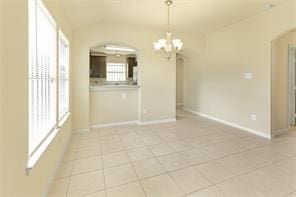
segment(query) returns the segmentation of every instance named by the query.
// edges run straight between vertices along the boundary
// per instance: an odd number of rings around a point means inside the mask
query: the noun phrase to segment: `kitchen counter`
[[[139,87],[139,85],[91,85],[89,89],[91,90],[89,91],[103,91],[124,90],[137,90]]]

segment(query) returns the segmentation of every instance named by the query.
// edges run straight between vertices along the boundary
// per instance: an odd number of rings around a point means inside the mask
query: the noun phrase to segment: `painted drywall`
[[[295,11],[296,13],[295,1],[290,1],[260,14],[214,32],[206,35],[206,55],[205,62],[202,67],[195,66],[196,80],[189,83],[185,82],[185,88],[196,90],[192,95],[187,94],[184,99],[185,107],[213,117],[269,135],[271,134],[271,41],[280,34],[295,27]],[[253,73],[253,79],[249,80],[244,79],[244,73]],[[257,121],[251,119],[252,114],[256,115]],[[194,74],[186,72],[185,77],[189,76]]]
[[[296,45],[296,32],[292,31],[285,34],[272,42],[272,131],[282,130],[288,128],[288,85],[288,45]]]
[[[3,119],[3,111],[2,107],[3,103],[2,98],[3,84],[4,86],[3,75],[4,68],[3,64],[2,59],[3,52],[2,54],[2,49],[4,46],[2,43],[3,38],[2,31],[0,31],[0,120],[4,120]],[[3,136],[4,138],[3,133],[4,132],[3,125],[2,121],[0,121],[0,169],[4,169],[3,165],[4,157]],[[2,196],[4,195],[3,191],[4,186],[3,171],[4,170],[0,170],[0,196]],[[3,13],[2,8],[3,10],[3,6],[0,2],[0,25],[1,29],[3,26],[3,22],[4,18],[2,14]]]
[[[109,124],[121,122],[125,122],[138,120],[138,89],[133,89],[129,90],[128,89],[124,90],[110,90],[94,91],[90,92],[90,126],[96,126],[104,124]]]
[[[1,86],[1,105],[5,114],[1,119],[4,131],[1,142],[3,150],[3,156],[1,171],[4,182],[3,190],[1,196],[10,197],[38,197],[42,196],[44,191],[47,186],[55,168],[58,160],[61,157],[62,151],[71,134],[71,118],[65,123],[56,137],[44,154],[35,166],[29,175],[26,174],[26,167],[28,156],[28,6],[28,1],[18,0],[13,1],[1,1],[1,22],[1,45],[3,48],[1,51],[2,59],[1,64],[4,65],[1,76],[1,82],[6,81]],[[54,15],[56,19],[61,25],[65,34],[71,40],[71,33],[70,28],[65,21],[61,11],[55,2],[47,5]]]
[[[177,57],[176,64],[176,101],[177,105],[181,105],[183,102],[183,80],[184,76],[183,78],[184,72],[183,74],[184,60],[183,61],[182,57]]]
[[[128,46],[137,49],[139,72],[140,77],[139,84],[139,108],[138,119],[142,121],[146,121],[168,119],[174,119],[176,112],[175,106],[176,102],[176,61],[174,56],[170,62],[160,54],[156,53],[153,48],[153,42],[164,36],[164,31],[118,24],[100,24],[102,23],[82,28],[74,31],[73,36],[73,92],[73,129],[83,129],[88,128],[90,123],[89,110],[89,49],[96,46],[108,43],[116,43]],[[146,114],[141,113],[143,109],[146,109]],[[123,110],[121,113],[125,113]]]

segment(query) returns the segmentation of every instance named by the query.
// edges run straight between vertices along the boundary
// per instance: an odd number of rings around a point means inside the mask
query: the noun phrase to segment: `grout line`
[[[159,160],[159,157],[172,154],[178,154],[188,150],[176,151],[169,143],[176,141],[183,141],[191,146],[193,146],[186,140],[190,139],[182,138],[178,135],[178,140],[168,141],[164,140],[159,134],[160,130],[165,129],[169,129],[168,133],[176,133],[169,130],[175,127],[172,125],[162,125],[158,128],[147,126],[143,127],[150,129],[146,132],[152,133],[151,132],[161,139],[162,143],[172,148],[174,152],[162,155],[156,156],[149,148],[154,145],[148,145],[143,141],[143,137],[137,133],[136,128],[138,127],[129,127],[134,131],[130,132],[133,133],[143,142],[143,146],[139,147],[128,148],[124,145],[122,137],[125,133],[119,133],[116,127],[116,135],[118,135],[120,142],[124,149],[120,151],[113,152],[107,154],[112,154],[118,152],[125,152],[129,159],[129,163],[132,167],[137,177],[138,181],[133,181],[119,185],[113,186],[108,189],[117,187],[128,184],[134,182],[140,182],[143,192],[147,196],[141,181],[154,177],[162,175],[167,174],[172,178],[181,191],[185,193],[176,182],[170,173],[179,170],[191,167],[200,174],[212,184],[208,186],[192,192],[193,193],[200,190],[204,189],[208,187],[214,186],[220,190],[223,194],[223,192],[217,185],[230,180],[272,165],[295,157],[286,155],[288,157],[283,159],[276,161],[269,162],[266,164],[236,175],[231,172],[230,173],[234,175],[228,179],[222,181],[217,183],[214,183],[210,180],[201,172],[194,168],[194,167],[204,163],[214,161],[216,162],[221,159],[232,156],[262,148],[267,147],[271,145],[271,143],[267,144],[264,143],[257,146],[251,148],[247,148],[241,151],[216,158],[209,158],[209,160],[199,163],[195,164],[191,164],[185,159],[180,155],[188,165],[188,166],[170,171],[167,171]],[[146,148],[152,152],[153,156],[152,158],[147,158],[138,161],[142,161],[148,159],[156,159],[165,171],[164,173],[159,174],[141,179],[138,175],[135,169],[134,163],[128,154],[129,150],[139,149],[137,148]],[[104,191],[108,190],[106,187],[104,169],[112,168],[114,167],[129,164],[127,163],[118,165],[106,168],[104,167],[103,160],[102,144],[100,141],[100,132],[98,132],[99,138],[99,142],[100,151],[101,155],[89,156],[90,157],[77,158],[77,154],[80,148],[81,135],[84,135],[79,133],[79,141],[76,149],[72,150],[75,152],[75,159],[66,161],[67,162],[73,161],[73,164],[70,177],[62,177],[65,178],[69,178],[66,195],[68,195],[70,182],[71,182],[71,177],[76,175],[72,175],[76,161],[82,159],[93,157],[101,156],[104,184]],[[233,143],[235,139],[226,139],[222,141],[204,146],[200,148],[202,148],[211,146],[215,144],[224,143],[228,141]],[[199,150],[199,148],[194,147],[189,150],[195,149],[202,154],[205,154]],[[241,138],[248,140],[248,138],[253,137],[252,135]],[[211,134],[208,135],[220,135],[217,133]],[[277,141],[273,143],[282,143],[284,142]],[[111,142],[106,144],[115,144]],[[89,172],[84,172],[80,174],[88,173]],[[198,138],[202,136],[198,136],[194,138]],[[101,169],[99,169],[92,171],[97,171]],[[238,145],[239,147],[244,148]],[[167,131],[163,131],[164,133]],[[278,152],[282,154],[284,153]],[[87,147],[93,147],[92,146]]]
[[[101,155],[100,158],[101,156],[101,161],[102,169],[103,177],[104,191],[104,196],[106,196],[106,187],[105,174],[105,170],[103,160],[102,145],[102,144],[103,143],[99,142],[100,151]],[[98,128],[97,131],[98,129],[98,134],[100,138],[101,136],[100,135],[101,131],[102,130]]]
[[[135,174],[136,174],[138,181],[140,184],[143,192],[146,197],[147,197],[146,191],[145,191],[141,181],[140,180],[140,179],[134,166],[133,162],[131,160],[130,156],[129,156],[127,151],[125,148],[125,152],[127,156],[128,157],[130,162]],[[119,137],[121,141],[121,143],[123,143],[121,135],[119,135]],[[137,137],[141,138],[137,135],[136,133]],[[117,132],[118,134],[118,129]],[[142,143],[144,143],[143,141]]]
[[[74,169],[76,161],[75,163],[75,160],[73,162],[73,166],[71,172],[67,186],[66,196],[70,195],[69,194],[69,189],[72,177],[72,173]],[[79,135],[78,143],[77,147],[79,147],[81,138],[81,134],[76,134]],[[78,148],[75,152],[75,158],[76,158],[78,152]]]

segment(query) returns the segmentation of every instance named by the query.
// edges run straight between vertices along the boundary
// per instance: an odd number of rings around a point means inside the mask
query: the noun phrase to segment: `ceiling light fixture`
[[[165,3],[167,5],[168,9],[168,21],[167,26],[168,24],[168,30],[166,34],[166,39],[160,39],[156,42],[154,44],[154,48],[156,51],[160,51],[168,60],[170,59],[172,55],[181,50],[183,46],[183,42],[179,39],[176,39],[172,40],[172,34],[170,31],[170,7],[173,3],[173,1],[171,0],[166,0]]]
[[[121,47],[108,45],[103,47],[107,50],[118,51],[131,52],[135,52],[135,50],[134,49]]]

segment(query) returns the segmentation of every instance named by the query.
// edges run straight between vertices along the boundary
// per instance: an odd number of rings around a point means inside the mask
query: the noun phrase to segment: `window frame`
[[[119,63],[109,62],[107,63],[106,64],[106,81],[110,83],[115,83],[126,82],[128,78],[127,76],[128,72],[127,63]],[[124,80],[107,80],[109,79],[108,77],[108,73],[109,75],[112,74],[110,75],[119,74],[123,74],[124,76]],[[113,66],[122,67],[124,68],[124,71],[108,71],[108,65],[109,67]],[[117,76],[117,78],[121,78],[119,77]]]
[[[60,127],[63,125],[64,121],[65,118],[66,120],[70,113],[70,43],[69,41],[61,29],[58,29],[58,38],[57,36],[58,44],[58,53],[57,74],[58,78],[57,93],[57,116],[58,127]],[[62,116],[60,113],[60,65],[60,41],[64,42],[64,43],[67,47],[67,53],[66,68],[66,74],[68,77],[68,85],[66,91],[68,97],[67,104],[67,110]]]
[[[54,64],[55,70],[54,75],[55,85],[54,87],[55,97],[53,102],[55,103],[55,123],[53,128],[49,130],[43,138],[36,147],[34,145],[33,152],[30,147],[33,139],[32,136],[30,119],[31,117],[31,103],[30,96],[32,89],[28,87],[28,113],[29,117],[28,122],[28,157],[26,169],[28,176],[32,169],[42,156],[51,143],[55,138],[59,131],[61,126],[66,122],[70,115],[70,43],[65,35],[60,28],[58,23],[54,19],[41,0],[28,0],[28,22],[29,20],[28,29],[28,48],[29,52],[28,63],[28,69],[32,69],[31,60],[32,62],[31,45],[32,39],[34,40],[33,42],[37,47],[37,28],[38,30],[37,14],[39,8],[46,16],[49,21],[54,25],[55,29],[55,59]],[[68,109],[66,113],[59,119],[59,83],[60,79],[59,72],[59,44],[60,38],[67,42],[68,50],[67,60],[68,74]],[[28,85],[30,84],[30,74],[28,77]],[[32,25],[34,26],[33,33],[34,34],[32,37]],[[34,16],[34,22],[30,17]],[[36,56],[32,58],[37,58]]]

